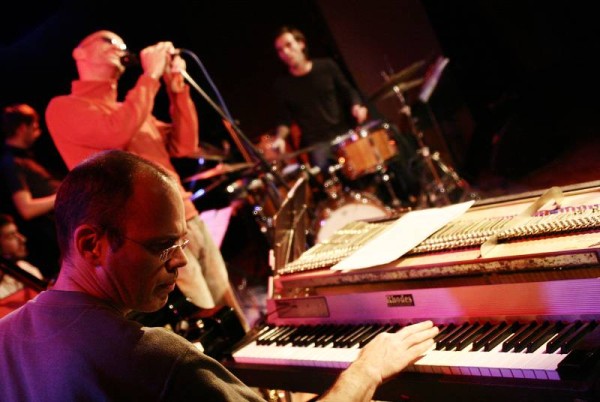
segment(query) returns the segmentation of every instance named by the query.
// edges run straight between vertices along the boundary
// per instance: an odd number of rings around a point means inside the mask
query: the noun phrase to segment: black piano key
[[[286,333],[294,329],[294,327],[288,326],[281,326],[278,331],[277,331],[272,334],[267,338],[265,340],[271,343],[275,343],[278,339]]]
[[[346,347],[350,347],[357,343],[360,338],[367,332],[371,329],[372,325],[370,324],[364,324],[366,325],[361,325],[355,332],[348,336],[347,336],[345,341],[344,342],[344,346]]]
[[[526,347],[526,353],[532,353],[539,348],[549,340],[558,334],[565,325],[561,322],[556,322],[548,325],[545,329],[541,331],[533,338],[529,342]]]
[[[356,325],[352,330],[346,333],[342,336],[334,341],[333,344],[334,347],[339,347],[343,348],[348,347],[348,343],[357,335],[363,332],[364,326],[360,325]]]
[[[397,324],[393,324],[391,328],[386,331],[390,333],[395,333],[399,331],[403,328],[403,325]]]
[[[465,333],[461,340],[460,339],[456,345],[456,350],[463,350],[482,334],[486,332],[490,328],[492,324],[486,323],[482,325],[478,324],[468,333]]]
[[[373,325],[367,325],[362,328],[362,330],[356,333],[348,339],[347,339],[346,343],[346,347],[351,347],[357,344],[364,336],[370,332],[373,327]]]
[[[304,346],[310,337],[314,332],[318,330],[319,326],[305,326],[302,332],[297,334],[297,335],[293,338],[292,343],[293,346]]]
[[[301,325],[300,327],[292,327],[291,330],[282,335],[277,339],[276,343],[280,345],[284,345],[291,342],[294,337],[298,332],[302,330],[302,329]]]
[[[436,349],[438,350],[442,350],[447,347],[447,342],[455,337],[455,335],[463,331],[469,324],[470,323],[463,323],[462,325],[458,326],[455,327],[447,332],[446,335],[438,339],[436,343]]]
[[[267,325],[266,325],[256,334],[255,341],[258,343],[266,336],[276,330],[277,328],[273,326]]]
[[[352,328],[352,326],[350,325],[340,325],[342,326],[337,326],[333,332],[323,337],[319,342],[320,346],[325,346],[335,340],[339,336],[343,335],[344,334]]]
[[[479,323],[465,323],[460,326],[460,330],[453,333],[454,334],[444,341],[444,346],[445,350],[450,350],[454,349],[456,345],[465,334],[468,334],[475,326],[479,327]]]
[[[588,322],[584,322],[579,328],[566,338],[561,344],[561,354],[566,354],[571,352],[576,343],[580,341],[583,337],[596,328],[597,323],[593,321]]]
[[[385,332],[392,328],[392,324],[385,324],[387,325],[380,326],[375,328],[359,342],[359,347],[362,348],[380,333]]]
[[[546,347],[546,353],[553,353],[559,349],[563,341],[575,331],[583,325],[583,322],[579,320],[568,324],[558,333],[556,337],[549,341]]]
[[[437,342],[447,337],[449,333],[455,329],[456,325],[452,323],[451,323],[447,325],[438,325],[439,330],[438,334],[434,337],[434,342]]]
[[[267,345],[271,344],[273,339],[279,334],[287,329],[289,327],[283,326],[279,327],[275,327],[272,331],[270,331],[263,336],[262,336],[260,340],[257,341],[257,344],[263,345]]]
[[[300,325],[297,329],[297,330],[287,336],[289,342],[293,345],[297,345],[300,341],[300,339],[304,338],[308,332],[310,332],[313,328],[312,326],[302,325]]]
[[[513,322],[511,325],[506,327],[493,336],[485,343],[484,347],[484,351],[489,352],[495,348],[505,340],[514,334],[524,325],[518,322]]]
[[[477,351],[481,349],[485,344],[487,342],[495,335],[501,331],[509,325],[505,322],[501,322],[492,326],[492,325],[488,323],[490,326],[488,330],[479,335],[479,337],[473,341],[473,345],[472,350]]]
[[[287,334],[296,330],[296,327],[290,326],[284,326],[281,331],[273,335],[270,339],[270,343],[272,344],[281,345],[281,339],[283,339]]]
[[[562,379],[580,379],[589,373],[592,368],[595,367],[600,359],[600,328],[594,323],[585,327],[588,329],[583,338],[573,346],[572,350],[558,365],[557,370]]]
[[[299,338],[296,342],[296,346],[307,346],[312,344],[318,337],[324,333],[329,330],[329,326],[325,325],[318,325],[312,327],[306,334]]]
[[[515,344],[528,335],[536,328],[538,327],[538,323],[534,322],[529,323],[531,324],[525,325],[520,328],[511,336],[504,342],[501,349],[504,353],[514,348]]]
[[[319,335],[315,341],[315,346],[320,347],[322,347],[330,343],[337,333],[345,330],[346,326],[338,325],[330,325],[327,332],[326,330],[323,334]]]
[[[513,352],[521,352],[526,349],[527,345],[535,338],[541,333],[547,329],[550,325],[549,321],[544,321],[541,323],[536,323],[535,327],[533,327],[530,331],[526,331],[514,344],[513,348]]]
[[[350,340],[351,339],[357,334],[361,333],[364,327],[365,326],[353,326],[353,328],[344,334],[334,341],[334,347],[347,347]]]
[[[388,325],[378,324],[372,324],[369,329],[362,334],[357,340],[357,341],[359,348],[361,348],[367,343],[363,342],[368,339],[372,339],[373,335],[373,334],[377,334],[382,332]]]

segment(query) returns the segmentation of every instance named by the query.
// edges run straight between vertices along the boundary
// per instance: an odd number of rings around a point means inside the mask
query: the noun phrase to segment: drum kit
[[[392,76],[369,97],[370,102],[395,95],[401,103],[401,113],[408,115],[411,126],[411,134],[415,137],[418,148],[415,155],[421,161],[423,179],[420,186],[420,194],[412,205],[402,205],[390,177],[389,163],[400,154],[391,125],[383,120],[374,120],[339,135],[331,141],[287,152],[278,152],[272,145],[273,136],[269,134],[263,134],[254,146],[261,156],[270,166],[267,170],[259,163],[238,163],[228,164],[221,162],[213,168],[193,175],[182,181],[190,187],[199,180],[216,179],[220,183],[229,181],[244,191],[238,192],[240,197],[254,206],[253,212],[262,232],[269,234],[273,223],[273,218],[290,188],[299,177],[307,178],[312,190],[307,203],[310,213],[312,237],[317,242],[323,242],[337,230],[351,221],[389,218],[413,208],[448,205],[454,201],[449,195],[451,190],[459,188],[466,194],[469,186],[453,169],[444,163],[436,152],[431,152],[424,142],[422,133],[416,126],[402,92],[419,87],[432,91],[431,77],[415,78],[415,74],[424,66],[425,62],[417,62]],[[337,162],[326,173],[305,164],[307,154],[320,147],[329,147]],[[366,178],[370,180],[374,178],[388,195],[389,202],[383,202],[372,189],[366,191],[352,185]],[[216,187],[210,185],[202,190],[203,194]]]

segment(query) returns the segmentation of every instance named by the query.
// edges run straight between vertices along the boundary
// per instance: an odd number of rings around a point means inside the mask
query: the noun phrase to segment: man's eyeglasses
[[[112,45],[119,49],[124,51],[128,49],[125,43],[119,41],[118,39],[106,37],[99,37],[98,39]]]
[[[120,50],[127,50],[127,45],[122,42],[118,39],[114,38],[110,38],[107,36],[98,36],[87,43],[89,43],[94,42],[92,41],[98,40],[113,46]],[[81,45],[85,47],[86,44]]]
[[[158,252],[152,248],[136,240],[123,236],[123,238],[139,245],[145,249],[149,252],[153,254],[157,254],[161,262],[165,263],[170,260],[173,256],[177,249],[181,249],[182,251],[187,247],[189,243],[189,239],[184,239],[181,243],[173,245],[169,247],[159,251]]]
[[[99,35],[90,36],[78,45],[79,48],[84,48],[95,42],[99,42],[98,41],[106,43],[120,50],[125,51],[127,50],[127,46],[120,38],[116,37],[107,36]]]

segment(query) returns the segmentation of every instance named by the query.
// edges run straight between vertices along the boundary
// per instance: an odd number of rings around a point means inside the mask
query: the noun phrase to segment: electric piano
[[[378,389],[375,399],[421,401],[439,400],[524,401],[599,401],[600,344],[600,182],[551,190],[542,195],[534,193],[479,202],[458,218],[447,224],[398,260],[371,268],[348,271],[333,271],[331,267],[385,231],[389,221],[351,223],[338,231],[327,241],[314,246],[296,258],[277,267],[268,301],[268,313],[265,325],[255,328],[251,335],[235,348],[226,366],[248,384],[261,387],[320,393],[329,387],[339,373],[355,359],[361,348],[380,332],[392,332],[414,322],[430,319],[441,328],[434,347],[404,371]]]

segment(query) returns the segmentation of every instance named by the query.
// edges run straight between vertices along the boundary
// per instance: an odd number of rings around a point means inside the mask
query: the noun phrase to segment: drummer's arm
[[[272,148],[280,152],[280,153],[284,153],[285,151],[286,139],[288,135],[289,135],[291,131],[289,126],[284,125],[278,125],[275,131],[275,138],[272,144]]]
[[[368,116],[368,109],[364,106],[360,104],[353,104],[351,112],[352,114],[356,120],[358,124],[361,124],[365,122]]]

